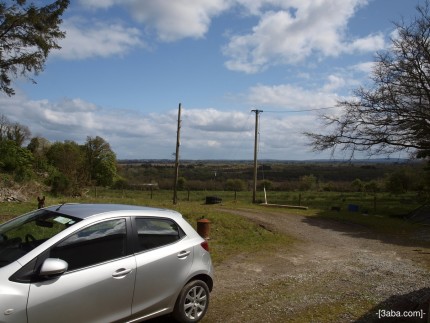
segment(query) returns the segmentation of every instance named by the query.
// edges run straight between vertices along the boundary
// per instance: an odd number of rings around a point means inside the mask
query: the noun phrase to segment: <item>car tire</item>
[[[209,304],[210,293],[207,285],[204,281],[198,280],[193,280],[185,285],[181,291],[176,302],[175,307],[173,312],[173,316],[176,321],[183,323],[192,323],[200,321],[205,315],[207,311]]]

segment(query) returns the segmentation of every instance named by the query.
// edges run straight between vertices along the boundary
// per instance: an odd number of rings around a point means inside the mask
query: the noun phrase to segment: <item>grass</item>
[[[205,218],[210,219],[210,244],[212,256],[215,264],[238,253],[245,253],[274,248],[278,246],[286,246],[292,243],[292,239],[282,234],[271,232],[239,216],[228,214],[218,210],[216,205],[208,205],[204,204],[206,196],[217,196],[222,198],[223,205],[232,208],[243,208],[264,210],[259,205],[251,203],[252,199],[252,192],[233,192],[193,191],[178,191],[178,203],[173,205],[173,193],[169,191],[158,190],[152,191],[93,189],[83,198],[58,198],[47,196],[46,205],[53,205],[67,202],[90,203],[115,203],[150,206],[174,209],[178,211],[196,228],[198,219]],[[392,216],[407,213],[420,205],[413,194],[398,196],[391,196],[387,194],[377,194],[375,203],[375,196],[358,193],[308,192],[268,192],[268,203],[310,206],[308,210],[276,209],[276,212],[326,218],[343,222],[350,222],[362,225],[374,231],[386,234],[411,235],[418,226]],[[0,203],[0,223],[12,217],[38,208],[36,200],[24,203]],[[358,205],[361,209],[369,210],[369,216],[363,216],[361,212],[347,212],[350,204]],[[331,206],[337,206],[341,208],[340,212],[331,211]],[[258,200],[265,197],[259,192]]]
[[[205,195],[204,192],[199,194],[193,194],[193,198],[189,201],[182,196],[178,204],[173,206],[171,196],[171,192],[157,192],[156,198],[150,199],[149,192],[123,191],[111,191],[98,189],[97,194],[85,198],[71,199],[48,197],[46,205],[54,205],[66,202],[83,203],[116,203],[136,205],[142,205],[173,209],[183,214],[189,223],[196,229],[198,220],[204,218],[209,219],[210,223],[210,237],[209,242],[212,258],[215,265],[228,258],[236,254],[252,252],[263,249],[270,249],[280,245],[288,245],[292,243],[292,239],[282,234],[271,232],[239,216],[224,213],[218,210],[216,205],[207,205],[203,203]],[[37,202],[14,203],[0,203],[0,223],[5,221],[15,216],[28,212],[37,208]],[[234,203],[234,201],[225,203],[232,207],[243,206],[248,204],[242,202]]]

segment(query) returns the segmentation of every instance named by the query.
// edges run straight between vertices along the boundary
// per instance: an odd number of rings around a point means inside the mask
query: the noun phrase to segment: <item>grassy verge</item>
[[[195,191],[191,192],[183,191],[178,192],[178,204],[172,205],[172,191],[153,191],[109,190],[97,188],[91,188],[85,198],[58,198],[47,196],[47,205],[53,205],[66,202],[85,203],[116,203],[142,205],[174,209],[182,213],[187,220],[196,228],[198,219],[205,218],[211,220],[210,243],[214,262],[217,263],[238,253],[252,252],[266,248],[289,245],[293,240],[284,235],[268,231],[261,227],[239,216],[224,213],[218,210],[216,205],[204,205],[206,195],[222,197],[223,205],[232,208],[250,208],[265,211],[262,207],[251,203],[252,197],[251,192],[219,192]],[[407,194],[400,196],[393,196],[382,194],[376,196],[357,193],[311,192],[268,192],[268,203],[310,206],[308,210],[280,209],[270,209],[275,211],[307,216],[328,218],[337,221],[355,223],[364,226],[370,230],[390,235],[411,236],[420,226],[391,216],[398,214],[405,214],[419,205],[413,194]],[[0,203],[0,223],[12,217],[37,208],[36,200],[32,202],[20,203]],[[360,210],[369,210],[365,217],[362,212],[347,212],[350,204],[359,206]],[[339,206],[340,212],[331,211],[331,206]]]
[[[280,245],[285,246],[292,243],[292,239],[282,234],[268,231],[261,227],[241,217],[225,213],[218,211],[216,205],[206,205],[199,201],[182,201],[175,206],[167,199],[156,199],[150,200],[142,199],[129,193],[129,196],[104,196],[92,197],[81,199],[66,200],[61,198],[48,198],[48,205],[53,205],[65,202],[94,203],[115,203],[141,205],[174,209],[180,212],[195,229],[197,228],[197,220],[204,218],[209,219],[210,223],[210,237],[209,242],[212,258],[215,264],[222,262],[223,260],[240,253],[251,253],[263,249],[270,249],[275,248]],[[0,223],[5,221],[13,217],[33,210],[37,207],[36,203],[0,203]],[[244,204],[229,203],[233,207]]]

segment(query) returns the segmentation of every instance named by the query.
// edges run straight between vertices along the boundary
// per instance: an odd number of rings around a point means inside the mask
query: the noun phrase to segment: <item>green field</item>
[[[205,218],[210,219],[210,243],[211,251],[215,264],[238,253],[251,252],[267,247],[285,246],[294,242],[290,237],[274,232],[269,231],[241,217],[222,212],[219,206],[235,209],[258,209],[264,212],[266,207],[256,204],[252,204],[252,192],[237,192],[213,191],[209,192],[201,191],[178,191],[178,203],[173,205],[173,191],[165,190],[148,191],[96,189],[93,188],[87,192],[86,197],[78,198],[58,198],[47,196],[46,206],[67,202],[78,203],[116,203],[151,206],[174,209],[182,213],[187,220],[196,228],[198,219]],[[276,212],[334,219],[338,221],[355,223],[365,226],[369,230],[391,235],[399,235],[409,238],[421,225],[407,222],[402,217],[418,207],[422,201],[414,194],[405,194],[397,196],[381,193],[374,195],[359,193],[310,192],[269,192],[267,194],[267,203],[291,206],[305,205],[308,209],[276,208]],[[37,208],[36,200],[24,203],[8,202],[0,203],[0,222],[4,221],[15,216]],[[216,196],[222,198],[222,204],[206,205],[205,200],[206,196]],[[353,212],[348,210],[352,204],[359,209]],[[258,199],[264,201],[264,194],[259,192]],[[333,212],[333,206],[341,209]]]

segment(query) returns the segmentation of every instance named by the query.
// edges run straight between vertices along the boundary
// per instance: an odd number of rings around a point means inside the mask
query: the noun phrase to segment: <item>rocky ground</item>
[[[48,190],[44,185],[37,182],[27,182],[23,184],[12,183],[4,187],[0,181],[0,202],[21,202],[36,201],[37,204],[37,196],[42,196],[44,191]]]
[[[286,214],[266,207],[260,212],[253,210],[221,210],[249,218],[269,230],[283,232],[298,239],[294,245],[276,250],[263,250],[253,254],[242,254],[221,264],[216,267],[216,284],[212,294],[210,310],[203,322],[384,322],[427,322],[429,309],[430,291],[430,245],[428,240],[430,227],[424,227],[411,239],[383,236],[370,233],[367,227],[325,219]],[[416,318],[404,317],[408,315]]]

